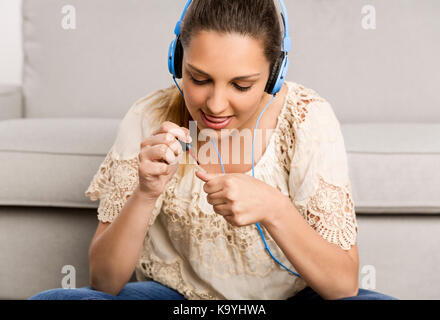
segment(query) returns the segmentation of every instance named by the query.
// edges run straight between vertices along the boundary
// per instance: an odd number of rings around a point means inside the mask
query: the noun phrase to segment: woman
[[[121,122],[116,140],[85,194],[93,200],[100,199],[98,214],[99,224],[89,250],[90,286],[78,289],[53,289],[38,294],[30,299],[344,299],[393,299],[387,296],[358,288],[358,255],[356,240],[358,230],[351,192],[345,148],[339,124],[329,103],[314,91],[294,82],[284,82],[276,95],[267,94],[267,87],[282,48],[282,35],[279,15],[273,0],[202,0],[194,0],[184,16],[180,37],[183,52],[180,85],[158,90],[136,102]],[[249,161],[249,136],[241,132],[260,135],[254,166]],[[191,161],[185,146],[177,141],[192,143],[192,151],[199,162]],[[138,282],[127,283],[135,269]],[[270,250],[269,254],[261,237],[263,232]],[[259,131],[252,131],[257,123]],[[263,227],[259,234],[258,223]]]

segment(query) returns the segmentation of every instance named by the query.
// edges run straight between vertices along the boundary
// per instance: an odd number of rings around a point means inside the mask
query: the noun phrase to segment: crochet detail
[[[293,108],[289,108],[292,113],[292,118],[288,118],[288,121],[292,123],[292,124],[295,129],[299,127],[305,120],[308,113],[308,109],[312,102],[326,102],[326,100],[321,97],[317,92],[309,88],[306,88],[298,83],[297,85],[293,87],[295,102],[296,106]]]
[[[151,248],[147,247],[140,259],[136,268],[136,277],[138,281],[143,281],[151,279],[177,291],[189,300],[215,300],[224,299],[224,297],[214,296],[207,292],[207,291],[195,288],[183,278],[183,270],[184,268],[182,259],[177,255],[174,261],[166,263],[155,256],[152,252]],[[148,235],[146,243],[148,247]]]
[[[171,186],[167,191],[166,200],[162,208],[163,214],[162,219],[166,219],[170,239],[179,250],[183,256],[188,257],[195,266],[201,266],[217,278],[226,279],[232,275],[247,274],[260,277],[267,277],[276,267],[272,259],[265,250],[258,230],[255,224],[239,227],[232,226],[221,216],[212,211],[202,209],[199,202],[204,201],[197,192],[192,193],[191,201],[183,200],[173,193],[173,189]],[[275,255],[283,255],[268,232],[262,227],[266,241]]]
[[[356,236],[358,232],[358,228],[355,215],[354,204],[352,200],[349,182],[343,188],[327,183],[320,175],[319,179],[320,183],[318,189],[309,201],[306,207],[300,206],[297,208],[309,224],[325,239],[331,243],[335,244],[346,250],[350,249],[350,246],[356,244]]]
[[[128,199],[137,187],[139,181],[138,177],[139,163],[138,157],[125,160],[120,160],[116,159],[111,149],[99,167],[98,171],[94,176],[85,194],[88,197],[93,201],[100,199],[98,210],[98,220],[105,222],[112,222],[120,212]],[[158,199],[152,213],[149,224],[151,226],[160,210],[160,206],[163,199],[161,195]]]
[[[318,101],[324,102],[325,100],[319,96],[317,92],[311,89],[305,87],[299,84],[292,84],[287,97],[287,107],[283,108],[278,121],[277,128],[274,134],[275,146],[277,158],[280,165],[284,170],[287,175],[290,170],[290,160],[293,159],[295,148],[295,140],[294,129],[297,129],[305,120],[308,113],[308,108],[311,102]]]

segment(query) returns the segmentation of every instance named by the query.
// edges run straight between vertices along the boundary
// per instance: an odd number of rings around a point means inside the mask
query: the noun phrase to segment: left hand
[[[205,182],[203,189],[207,194],[207,201],[212,205],[215,212],[221,215],[231,224],[237,226],[245,226],[259,222],[263,224],[273,219],[278,209],[277,205],[284,202],[285,196],[277,189],[259,180],[245,174],[240,173],[222,174],[210,174],[199,171],[196,171],[196,176]]]

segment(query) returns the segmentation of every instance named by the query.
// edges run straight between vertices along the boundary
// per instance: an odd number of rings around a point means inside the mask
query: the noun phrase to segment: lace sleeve
[[[137,187],[139,182],[139,159],[140,145],[143,140],[151,134],[152,123],[150,118],[145,111],[147,99],[153,95],[139,99],[129,110],[119,125],[115,142],[98,169],[85,193],[92,201],[100,200],[98,208],[98,220],[105,222],[112,222],[121,211],[129,197]],[[159,197],[153,210],[150,220],[150,226],[155,221],[156,217],[160,210],[162,202],[162,197]]]
[[[85,194],[88,197],[93,201],[100,200],[98,211],[98,220],[105,222],[112,222],[116,217],[123,207],[126,201],[133,192],[137,185],[138,181],[138,159],[117,160],[114,155],[112,150],[110,150],[94,176]]]
[[[294,124],[295,144],[295,152],[290,164],[289,183],[289,193],[299,211],[309,224],[325,239],[347,250],[356,243],[358,230],[351,190],[345,146],[339,123],[330,104],[323,99],[304,104],[299,103],[297,112],[301,115],[300,120]]]

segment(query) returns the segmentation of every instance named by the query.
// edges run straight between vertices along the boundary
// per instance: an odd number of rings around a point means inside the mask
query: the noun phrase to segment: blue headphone
[[[288,25],[288,20],[285,6],[282,0],[279,0],[282,11],[281,16],[284,28],[283,45],[283,49],[280,53],[280,55],[274,64],[267,82],[265,89],[266,92],[272,95],[276,95],[280,91],[285,80],[289,65],[288,54],[291,48],[291,41],[288,35],[289,26]],[[183,48],[180,40],[181,28],[182,23],[189,6],[193,0],[188,0],[185,6],[181,17],[175,27],[174,32],[176,37],[170,44],[168,56],[168,68],[175,81],[175,78],[182,79],[182,70]]]

